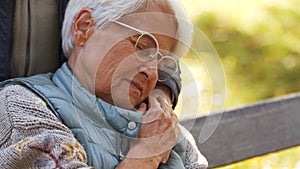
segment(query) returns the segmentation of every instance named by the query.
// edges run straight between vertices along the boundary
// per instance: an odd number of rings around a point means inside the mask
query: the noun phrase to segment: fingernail
[[[140,106],[141,108],[145,108],[146,106],[146,104],[145,103],[141,103]]]

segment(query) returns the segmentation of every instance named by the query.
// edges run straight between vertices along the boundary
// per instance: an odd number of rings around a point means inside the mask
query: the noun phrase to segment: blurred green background
[[[223,64],[226,80],[226,93],[225,108],[240,106],[262,100],[300,91],[300,52],[300,0],[211,0],[183,0],[187,12],[191,17],[194,24],[210,39],[217,51]],[[253,158],[239,163],[224,167],[223,169],[300,169],[300,147],[298,147],[260,157]],[[199,92],[197,96],[201,98],[205,97],[208,99],[203,99],[199,106],[202,113],[209,111],[210,103],[209,95],[212,89],[209,84],[209,74],[201,67],[197,66],[191,56],[186,56],[184,63],[197,73],[192,76],[200,81],[194,82]],[[190,93],[190,97],[180,98],[183,100],[193,103],[193,93]],[[190,82],[186,82],[185,77],[183,77],[183,85],[191,85]]]

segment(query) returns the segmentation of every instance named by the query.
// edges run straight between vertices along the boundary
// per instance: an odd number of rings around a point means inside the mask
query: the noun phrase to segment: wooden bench
[[[191,119],[182,121],[181,124],[189,128],[196,141],[198,146],[203,154],[206,156],[209,163],[209,168],[230,164],[236,162],[250,158],[295,146],[300,145],[300,93],[298,93],[260,102],[250,105],[229,110],[222,112],[215,113],[206,117],[202,117],[195,119]],[[216,129],[208,139],[204,143],[200,143],[201,138],[206,131],[201,131],[205,125],[206,129],[212,128],[217,125]],[[220,121],[213,119],[217,119],[221,117]]]

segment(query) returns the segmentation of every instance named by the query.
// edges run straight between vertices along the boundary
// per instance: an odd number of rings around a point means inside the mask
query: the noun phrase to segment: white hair
[[[80,11],[85,7],[94,9],[90,12],[97,27],[100,27],[106,24],[111,20],[116,20],[127,14],[133,13],[137,10],[153,0],[70,0],[66,9],[64,19],[62,31],[62,45],[64,53],[67,58],[70,56],[74,46],[71,29],[74,22],[75,18]],[[193,29],[190,20],[187,16],[185,12],[181,7],[182,5],[179,4],[178,0],[159,0],[154,2],[160,2],[164,5],[167,3],[168,6],[174,13],[178,23],[177,39],[186,46],[182,48],[183,45],[176,45],[172,52],[178,56],[182,56],[187,50],[191,42]],[[185,23],[190,23],[189,26]]]

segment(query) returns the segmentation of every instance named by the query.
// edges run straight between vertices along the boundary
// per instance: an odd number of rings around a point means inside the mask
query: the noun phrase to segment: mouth
[[[142,92],[143,88],[140,84],[132,80],[131,82],[130,80],[130,86],[134,88],[135,88],[141,92]]]

